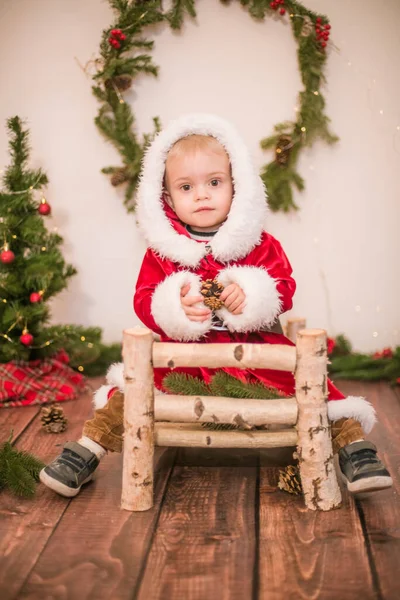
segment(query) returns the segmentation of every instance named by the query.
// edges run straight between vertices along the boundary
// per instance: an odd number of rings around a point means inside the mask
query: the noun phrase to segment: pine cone
[[[115,170],[111,177],[111,184],[115,187],[116,187],[128,181],[129,177],[128,173],[126,168],[121,168]]]
[[[282,166],[286,165],[289,159],[290,153],[292,146],[292,139],[290,135],[286,135],[282,134],[279,138],[276,147],[275,152],[276,162]]]
[[[281,469],[279,472],[279,478],[278,487],[282,490],[292,494],[298,495],[302,493],[302,488],[299,470],[298,466],[289,465],[282,471]]]
[[[208,279],[204,281],[203,280],[200,292],[204,297],[204,304],[209,308],[214,311],[219,309],[223,306],[223,302],[220,300],[220,296],[224,288],[221,283],[214,279]]]
[[[131,87],[133,82],[133,78],[129,75],[125,74],[120,74],[122,75],[117,75],[105,81],[105,87],[109,89],[114,89],[114,87],[121,91],[125,91]]]
[[[64,414],[63,409],[55,404],[51,405],[51,406],[42,408],[41,413],[41,417],[42,427],[46,432],[51,433],[60,433],[66,430],[68,421]]]

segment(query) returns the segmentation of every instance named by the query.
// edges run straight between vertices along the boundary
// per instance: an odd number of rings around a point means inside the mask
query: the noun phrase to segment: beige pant
[[[109,400],[106,406],[95,411],[93,418],[85,423],[83,431],[83,435],[95,441],[109,451],[118,452],[122,452],[123,434],[123,407],[124,395],[121,391],[116,391]],[[364,438],[364,432],[359,422],[350,418],[343,418],[332,423],[332,440],[334,453],[338,452],[340,448],[356,440]]]

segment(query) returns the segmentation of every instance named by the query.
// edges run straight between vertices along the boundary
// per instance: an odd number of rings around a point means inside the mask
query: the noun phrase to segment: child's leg
[[[357,420],[350,418],[342,418],[332,423],[332,436],[333,452],[339,454],[339,464],[343,479],[347,485],[347,489],[352,493],[375,491],[391,487],[393,483],[389,473],[377,455],[377,447],[371,442],[364,440],[365,434],[360,424]]]
[[[117,452],[122,452],[124,409],[123,411],[124,394],[120,391],[116,391],[110,398],[104,407],[95,411],[93,418],[87,421],[84,425],[82,435],[96,442],[108,451]]]
[[[337,454],[342,447],[357,441],[365,440],[365,434],[360,424],[357,420],[350,418],[342,418],[332,423],[332,441],[334,454]]]
[[[123,422],[123,406],[124,396],[122,392],[116,391],[109,399],[104,407],[95,411],[93,418],[86,422],[83,429],[83,437],[77,442],[66,442],[62,454],[40,472],[40,479],[44,484],[63,496],[72,497],[78,494],[83,484],[91,480],[94,472],[107,450],[121,452],[122,448]]]

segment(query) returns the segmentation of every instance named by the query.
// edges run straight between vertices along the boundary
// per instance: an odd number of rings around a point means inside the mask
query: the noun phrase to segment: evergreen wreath
[[[166,20],[174,30],[180,30],[187,12],[192,19],[196,17],[195,0],[173,0],[171,9],[164,13],[160,0],[108,0],[117,16],[112,25],[103,31],[99,57],[94,62],[96,69],[92,91],[101,104],[95,123],[106,139],[113,143],[121,155],[123,165],[104,167],[102,172],[111,176],[111,184],[116,187],[126,183],[124,203],[129,213],[135,209],[134,193],[137,185],[144,151],[160,128],[159,118],[154,118],[154,131],[138,139],[134,129],[134,115],[130,106],[123,98],[123,94],[132,87],[134,78],[141,73],[157,75],[159,70],[148,53],[155,43],[141,36],[146,27]],[[260,145],[265,150],[274,149],[274,159],[262,168],[261,176],[267,188],[270,208],[274,211],[287,212],[298,209],[293,199],[293,187],[300,191],[304,189],[304,180],[296,170],[300,151],[305,147],[310,146],[319,138],[331,144],[339,139],[328,130],[329,119],[324,112],[325,102],[320,90],[321,84],[325,81],[324,70],[327,57],[326,53],[331,27],[327,17],[309,10],[296,0],[238,0],[255,20],[264,20],[266,16],[276,15],[279,20],[289,22],[298,45],[298,59],[303,88],[299,95],[299,107],[295,121],[287,121],[277,124],[272,135],[261,140]],[[231,0],[219,0],[224,4],[229,4]]]

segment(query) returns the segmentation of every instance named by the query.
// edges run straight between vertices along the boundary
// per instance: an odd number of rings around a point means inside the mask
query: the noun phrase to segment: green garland
[[[32,454],[14,449],[11,443],[12,433],[9,438],[5,443],[0,445],[0,489],[8,489],[16,495],[28,498],[34,497],[36,484],[39,480],[39,472],[46,465]]]
[[[101,105],[95,123],[105,138],[111,142],[121,154],[122,165],[106,167],[101,172],[111,175],[111,183],[115,186],[126,184],[124,203],[129,213],[135,209],[134,193],[137,185],[144,151],[161,127],[158,118],[154,118],[154,131],[138,139],[134,129],[135,119],[129,104],[124,101],[123,95],[132,85],[134,78],[141,73],[157,75],[159,70],[148,53],[153,47],[153,41],[141,37],[145,27],[167,20],[173,30],[180,30],[187,12],[192,19],[196,17],[195,0],[174,0],[170,11],[163,13],[160,0],[108,0],[117,14],[112,25],[103,31],[99,57],[95,62],[98,71],[93,77],[95,84],[92,89]],[[286,121],[275,126],[273,134],[260,142],[262,149],[275,149],[275,159],[262,168],[261,176],[267,188],[270,206],[273,211],[288,211],[298,209],[293,199],[293,187],[303,191],[305,182],[296,170],[300,151],[320,138],[332,145],[338,139],[328,129],[329,119],[324,113],[325,102],[320,90],[322,84],[325,80],[323,73],[327,57],[325,47],[327,42],[321,40],[316,32],[319,28],[330,27],[327,17],[308,10],[297,0],[285,0],[283,20],[288,18],[298,45],[298,59],[303,88],[299,95],[299,108],[296,121]],[[239,0],[255,20],[262,20],[275,12],[269,0]],[[227,0],[220,0],[224,4],[228,4]]]

